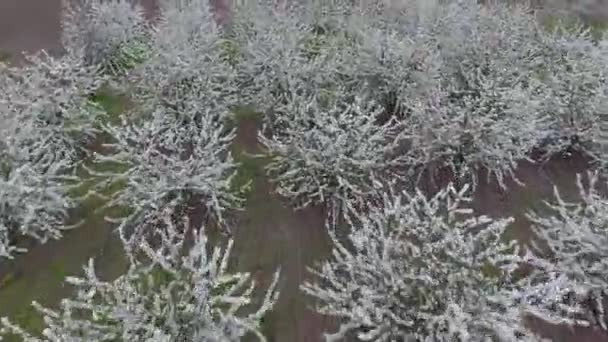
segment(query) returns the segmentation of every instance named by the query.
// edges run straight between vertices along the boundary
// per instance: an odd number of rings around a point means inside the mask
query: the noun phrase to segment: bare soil
[[[318,341],[324,330],[331,328],[332,321],[311,310],[311,304],[299,290],[299,286],[309,275],[306,268],[328,257],[331,250],[329,239],[324,225],[326,216],[323,208],[308,208],[295,212],[273,193],[271,185],[264,176],[253,178],[252,189],[248,197],[247,204],[234,233],[235,247],[233,265],[240,270],[252,272],[262,284],[267,283],[275,271],[280,269],[281,275],[279,286],[281,294],[274,310],[265,321],[264,332],[270,341]],[[242,146],[245,152],[252,154],[260,153],[261,149],[257,141],[258,124],[256,118],[245,118],[240,121],[235,144]]]
[[[60,4],[60,0],[47,0],[43,1],[29,0],[2,0],[0,3],[0,49],[17,55],[23,51],[36,51],[40,49],[55,49],[59,47],[60,35],[59,30]]]

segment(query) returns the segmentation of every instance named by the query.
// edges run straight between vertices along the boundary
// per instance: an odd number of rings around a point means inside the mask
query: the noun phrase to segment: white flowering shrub
[[[177,111],[185,111],[182,107],[182,102],[188,99],[197,100],[202,111],[210,111],[221,117],[227,116],[231,107],[235,104],[236,89],[233,81],[234,71],[228,63],[224,63],[222,29],[216,24],[208,0],[162,0],[160,4],[160,12],[151,37],[152,49],[148,60],[135,70],[131,78],[134,84],[134,97],[145,110],[152,110],[158,102]]]
[[[530,276],[525,279],[525,290],[514,296],[533,314],[549,322],[556,323],[567,323],[588,326],[601,326],[604,330],[608,329],[606,318],[606,300],[608,292],[608,200],[604,192],[606,188],[600,187],[599,174],[590,172],[585,179],[580,174],[577,178],[577,184],[580,191],[580,202],[566,202],[556,188],[555,193],[555,200],[547,203],[550,213],[531,212],[528,216],[538,240],[534,254],[529,255],[529,262],[534,268]]]
[[[470,199],[466,197],[467,185],[460,190],[450,186],[429,199],[419,191],[414,194],[389,192],[385,193],[381,202],[369,205],[369,210],[351,213],[347,218],[349,231],[347,236],[341,237],[335,226],[330,225],[329,230],[334,246],[332,258],[311,271],[319,280],[304,283],[302,290],[317,301],[317,310],[322,314],[336,317],[340,323],[339,331],[325,335],[327,341],[343,340],[349,336],[364,341],[393,341],[397,340],[440,341],[533,341],[538,339],[524,327],[520,310],[510,302],[510,288],[513,283],[513,274],[522,260],[518,255],[518,249],[514,241],[504,242],[502,236],[511,219],[493,219],[483,216],[474,216],[466,204]]]
[[[36,55],[27,56],[27,64],[19,68],[0,65],[0,87],[4,90],[0,95],[0,177],[0,257],[13,257],[15,252],[23,252],[23,238],[28,237],[43,243],[51,239],[58,239],[67,227],[68,210],[77,204],[68,194],[70,187],[78,182],[70,174],[82,154],[87,143],[95,133],[95,121],[104,113],[87,99],[90,93],[99,87],[96,69],[85,67],[79,59],[72,55],[56,58],[42,52]]]
[[[400,129],[393,119],[385,114],[387,98],[398,90],[402,95],[414,93],[416,87],[423,87],[425,70],[414,76],[414,66],[410,69],[398,69],[397,64],[406,62],[416,53],[412,40],[398,45],[399,36],[396,31],[390,38],[394,44],[380,45],[377,39],[382,32],[375,18],[356,11],[348,1],[322,2],[310,1],[299,3],[290,2],[279,8],[264,2],[237,8],[233,19],[232,33],[241,48],[242,60],[237,69],[244,98],[265,114],[260,140],[273,159],[267,169],[270,177],[278,186],[277,191],[294,202],[297,207],[334,200],[351,201],[358,197],[372,195],[376,190],[379,176],[394,175],[405,163],[398,153]]]
[[[130,0],[112,0],[108,1],[96,0],[62,0],[62,43],[68,53],[81,52],[87,65],[99,65],[101,70],[114,76],[121,75],[145,59],[151,48],[149,41],[150,28],[145,17],[143,8],[138,2]]]
[[[232,32],[240,46],[244,62],[238,66],[243,78],[241,87],[257,109],[263,112],[280,110],[275,108],[292,95],[322,91],[333,91],[339,88],[348,94],[366,89],[377,102],[397,101],[397,92],[404,97],[434,78],[426,74],[431,67],[430,56],[416,47],[415,33],[401,28],[404,21],[398,16],[391,16],[385,11],[380,15],[376,13],[382,5],[377,2],[370,2],[361,7],[353,7],[352,1],[292,1],[278,8],[266,2],[255,2],[236,9]],[[270,126],[277,120],[284,120],[292,113],[281,113],[266,120]]]
[[[74,207],[75,203],[67,194],[66,177],[61,177],[59,170],[55,169],[63,165],[55,164],[42,172],[36,169],[34,165],[26,164],[17,166],[4,164],[0,179],[0,257],[13,258],[15,253],[26,252],[25,248],[16,246],[18,241],[23,242],[23,237],[31,238],[43,244],[50,239],[58,239],[62,237],[63,231],[70,228],[67,224],[68,210]],[[6,161],[0,158],[1,163]]]
[[[539,54],[543,51],[542,35],[533,15],[522,8],[503,5],[486,8],[473,1],[456,2],[442,5],[409,1],[398,10],[406,19],[388,15],[386,5],[372,3],[354,10],[351,5],[338,1],[324,6],[313,1],[298,5],[290,3],[279,10],[271,8],[251,16],[251,11],[237,11],[234,21],[237,40],[241,42],[245,61],[239,67],[241,86],[256,108],[266,113],[262,139],[272,155],[281,145],[281,167],[270,167],[271,177],[281,185],[279,191],[301,203],[315,202],[328,196],[312,195],[335,187],[333,178],[310,178],[301,166],[304,159],[313,160],[331,150],[333,155],[349,156],[350,144],[328,147],[311,141],[306,158],[287,151],[302,140],[301,136],[311,137],[319,133],[312,127],[325,126],[335,132],[345,132],[328,115],[334,116],[326,107],[320,106],[313,117],[309,113],[315,110],[292,104],[304,101],[316,104],[340,100],[339,111],[358,96],[378,105],[367,104],[368,118],[349,123],[369,126],[349,128],[360,134],[360,130],[377,130],[385,123],[398,118],[403,131],[398,140],[384,139],[391,156],[379,163],[378,157],[387,157],[386,152],[367,157],[381,168],[397,165],[390,158],[397,159],[401,168],[418,169],[431,165],[447,165],[460,180],[477,184],[478,169],[484,169],[505,188],[505,176],[514,177],[515,167],[549,134],[548,119],[541,115],[546,94],[543,84],[531,76],[542,64]],[[337,167],[342,164],[326,162]],[[400,146],[398,157],[395,146]],[[306,187],[308,194],[300,192]]]
[[[440,63],[436,52],[429,48],[428,38],[418,32],[403,30],[401,26],[375,27],[378,23],[368,19],[367,27],[359,27],[358,38],[359,45],[355,48],[356,58],[350,65],[349,74],[358,76],[356,87],[365,87],[371,98],[377,101],[383,106],[384,112],[381,121],[391,117],[398,117],[402,118],[410,114],[411,110],[407,102],[427,97],[431,90],[438,85]]]
[[[363,94],[384,109],[376,114],[380,123],[398,117],[406,128],[403,136],[407,149],[401,149],[410,169],[423,171],[428,167],[448,168],[459,182],[471,183],[475,187],[484,173],[505,189],[508,179],[521,183],[514,175],[519,163],[541,149],[549,155],[566,149],[572,140],[583,134],[596,155],[605,150],[604,120],[599,108],[605,107],[605,54],[602,45],[593,42],[590,36],[579,37],[571,33],[546,32],[538,23],[536,13],[527,6],[493,2],[479,5],[477,1],[422,2],[411,0],[399,4],[376,2],[356,5],[339,1],[321,4],[314,1],[290,2],[279,8],[265,2],[237,8],[232,25],[242,60],[238,66],[240,86],[252,104],[265,114],[264,134],[268,142],[300,128],[303,132],[313,125],[293,126],[303,114],[291,109],[289,104],[295,97],[342,98],[347,102]],[[561,57],[569,48],[572,64]],[[588,90],[594,94],[585,98],[584,93]]]
[[[22,67],[3,67],[0,76],[3,92],[0,96],[4,120],[14,120],[25,127],[30,126],[31,131],[20,130],[20,126],[15,127],[16,131],[2,138],[11,139],[7,146],[19,146],[28,145],[27,156],[19,157],[38,162],[43,158],[46,164],[56,161],[64,161],[73,160],[82,149],[83,143],[89,140],[95,133],[95,123],[103,111],[88,99],[99,88],[104,79],[98,76],[96,67],[87,67],[74,55],[67,55],[57,58],[50,56],[44,51],[34,55],[27,56],[27,64]]]
[[[560,152],[570,148],[583,151],[600,161],[606,160],[606,137],[604,132],[606,127],[606,109],[608,104],[607,61],[608,45],[605,40],[599,43],[594,42],[589,30],[580,26],[567,30],[562,28],[548,34],[548,43],[544,48],[544,61],[543,84],[549,93],[544,103],[545,115],[551,120],[550,133],[546,148],[550,152]]]
[[[542,33],[533,14],[526,9],[502,4],[487,6],[478,5],[473,0],[446,5],[449,9],[443,18],[430,28],[438,43],[440,84],[425,96],[406,100],[411,109],[412,115],[407,121],[413,138],[411,153],[427,164],[448,166],[457,178],[477,185],[478,169],[486,170],[488,177],[494,176],[504,189],[506,177],[513,178],[519,161],[527,159],[530,152],[542,142],[542,138],[549,133],[546,121],[542,116],[545,86],[533,76],[544,61],[539,57],[543,52]]]
[[[68,277],[66,282],[75,288],[75,296],[62,300],[59,310],[46,309],[37,303],[32,304],[42,314],[46,326],[41,337],[33,336],[5,318],[1,322],[1,333],[19,335],[25,342],[36,341],[85,341],[89,342],[130,341],[239,341],[248,333],[262,341],[266,341],[260,331],[262,318],[272,308],[278,297],[277,284],[279,276],[278,270],[265,289],[257,285],[248,273],[234,273],[228,271],[228,262],[233,243],[231,239],[224,248],[216,247],[210,249],[203,227],[194,230],[186,218],[177,216],[171,207],[167,207],[148,218],[146,224],[155,227],[140,243],[137,258],[131,258],[131,263],[127,273],[112,281],[101,280],[96,273],[92,259],[84,269],[86,273],[81,277]],[[263,290],[260,297],[253,293],[258,290]]]
[[[281,100],[285,86],[286,70],[297,72],[305,62],[298,44],[305,39],[307,28],[306,17],[302,18],[303,13],[302,8],[290,2],[289,7],[282,11],[276,10],[271,0],[239,3],[234,9],[233,19],[228,32],[228,36],[236,47],[234,53],[236,61],[237,80],[241,94],[241,101],[245,104],[254,105],[256,109],[262,112],[266,112],[273,108],[275,104]]]
[[[398,145],[395,141],[400,129],[393,120],[381,125],[377,124],[375,117],[379,110],[374,103],[363,98],[355,98],[351,104],[347,104],[343,101],[330,101],[324,104],[320,99],[309,96],[294,96],[283,108],[284,112],[298,113],[280,134],[268,138],[260,133],[259,139],[272,157],[267,169],[272,180],[277,183],[277,193],[294,200],[297,207],[304,207],[311,203],[326,203],[337,200],[346,204],[367,198],[374,195],[378,187],[378,179],[391,176],[398,177],[398,170],[404,163],[397,152]]]
[[[290,2],[283,6],[274,6],[271,1],[258,1],[240,6],[236,8],[229,35],[238,46],[241,63],[237,65],[239,86],[244,102],[252,105],[258,110],[266,114],[281,113],[266,116],[265,124],[274,127],[276,121],[287,120],[296,113],[284,113],[275,107],[284,103],[293,94],[302,95],[320,91],[331,91],[337,87],[349,90],[356,90],[353,80],[357,77],[351,73],[354,69],[353,48],[355,36],[346,30],[348,16],[344,14],[350,6],[346,7],[343,1],[320,2],[316,1]]]
[[[475,187],[478,183],[479,170],[485,170],[488,181],[494,177],[502,188],[506,188],[505,180],[509,178],[521,183],[515,176],[515,171],[522,160],[533,161],[528,156],[541,141],[539,133],[546,129],[545,122],[540,117],[538,108],[525,89],[513,87],[499,87],[492,85],[493,81],[484,78],[482,87],[485,93],[476,98],[469,97],[458,104],[452,101],[449,93],[441,90],[431,93],[425,103],[413,106],[413,115],[408,123],[412,147],[409,153],[411,159],[420,161],[423,166],[447,166],[458,180],[472,182]]]
[[[89,172],[101,181],[96,187],[102,192],[110,187],[116,190],[109,195],[108,207],[132,208],[130,216],[123,220],[120,228],[126,243],[129,238],[127,233],[134,227],[138,226],[138,218],[148,210],[155,210],[177,196],[185,199],[194,199],[207,210],[207,213],[221,224],[226,210],[240,207],[241,199],[231,190],[231,179],[237,167],[229,151],[230,144],[235,135],[233,130],[228,130],[210,109],[198,108],[198,103],[192,103],[201,116],[199,121],[183,122],[175,119],[179,114],[164,106],[158,106],[150,116],[138,122],[126,120],[120,125],[104,125],[104,132],[108,134],[110,142],[104,145],[105,152],[96,154],[95,162],[100,166]]]

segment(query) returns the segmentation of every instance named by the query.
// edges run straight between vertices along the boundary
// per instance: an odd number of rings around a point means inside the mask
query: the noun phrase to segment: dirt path
[[[248,197],[246,208],[235,231],[235,239],[234,266],[240,270],[252,272],[261,283],[267,283],[271,275],[277,268],[281,268],[281,279],[279,283],[281,293],[278,304],[264,323],[264,331],[270,341],[290,341],[297,342],[320,341],[323,331],[331,327],[331,321],[310,310],[310,304],[299,290],[299,286],[308,276],[306,268],[327,257],[330,252],[329,238],[324,227],[325,214],[322,208],[310,208],[295,212],[272,193],[272,188],[263,174],[263,163],[250,163],[248,174],[252,175],[252,189]],[[235,144],[246,153],[256,154],[260,152],[257,142],[257,121],[253,118],[241,119]]]
[[[59,32],[60,0],[46,0],[42,1],[34,0],[2,0],[0,3],[0,51],[5,51],[14,54],[18,54],[22,51],[35,51],[39,49],[48,49],[52,50],[59,47],[60,36]]]

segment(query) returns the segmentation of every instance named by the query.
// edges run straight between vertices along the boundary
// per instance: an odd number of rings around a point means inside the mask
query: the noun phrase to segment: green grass
[[[22,272],[18,275],[9,277],[0,290],[0,316],[5,316],[29,332],[36,334],[40,333],[44,327],[43,319],[31,305],[34,300],[55,309],[59,303],[60,299],[71,295],[72,287],[65,283],[65,276],[82,274],[82,267],[89,258],[96,258],[97,271],[103,275],[116,275],[126,270],[126,261],[120,249],[103,250],[108,239],[109,227],[101,215],[96,215],[87,208],[82,208],[76,212],[75,216],[85,220],[82,226],[70,231],[60,241],[51,241],[23,256],[18,267]],[[21,340],[9,336],[8,342]],[[116,238],[111,241],[113,243],[119,243]],[[61,252],[55,256],[55,251]]]
[[[481,273],[486,277],[490,279],[500,278],[503,274],[500,268],[488,262],[486,263],[485,263],[481,270]]]
[[[253,154],[247,152],[247,148],[252,146],[245,146],[236,140],[232,143],[231,150],[232,155],[235,161],[238,165],[236,173],[231,182],[231,187],[233,192],[242,196],[247,199],[249,195],[254,189],[257,180],[261,179],[266,176],[265,168],[271,160],[270,156],[263,154]],[[242,107],[234,110],[233,122],[232,123],[238,127],[248,121],[253,121],[257,123],[262,119],[263,115],[249,107]]]
[[[124,208],[111,208],[102,212],[95,212],[96,209],[106,204],[106,200],[97,196],[89,196],[79,206],[72,217],[75,221],[84,220],[82,225],[74,230],[66,233],[65,237],[58,241],[52,241],[31,251],[20,259],[18,269],[24,271],[17,274],[9,273],[0,280],[0,316],[6,316],[26,330],[35,334],[41,332],[44,326],[42,318],[30,304],[34,299],[46,306],[56,307],[60,299],[70,295],[72,289],[64,283],[67,275],[77,275],[82,273],[82,266],[92,257],[98,258],[100,273],[116,275],[124,271],[126,264],[121,248],[107,247],[109,227],[102,216],[124,213]],[[107,115],[99,119],[109,123],[117,123],[128,107],[128,98],[106,87],[102,87],[95,95],[91,96],[91,101],[103,108]],[[82,196],[94,189],[100,180],[90,176],[83,168],[76,171],[83,181],[80,185],[70,190],[69,194],[75,198]],[[91,160],[84,160],[85,164],[96,171],[113,172],[123,172],[126,166],[116,163],[93,164]],[[104,195],[114,194],[125,187],[125,182],[117,181],[97,191]],[[106,140],[106,136],[99,136],[93,146],[98,146]],[[7,341],[21,341],[14,337],[7,337]],[[118,243],[117,238],[109,238],[110,242]],[[62,251],[55,256],[53,251]]]
[[[17,278],[17,275],[13,272],[9,272],[0,277],[0,290],[1,290],[6,287],[11,285]]]
[[[17,324],[30,334],[41,334],[44,329],[46,325],[41,314],[31,305],[29,305],[21,310],[15,315],[13,323]]]
[[[45,326],[42,317],[38,312],[31,304],[31,300],[39,300],[41,295],[48,293],[48,289],[45,284],[57,282],[54,277],[49,277],[41,275],[38,276],[36,282],[24,277],[17,278],[7,286],[1,289],[0,294],[0,316],[8,316],[11,321],[21,327],[26,331],[33,334],[40,334]],[[10,342],[21,340],[14,337],[10,337],[6,340]],[[49,271],[40,273],[49,274]]]
[[[30,304],[34,299],[44,305],[57,306],[59,299],[71,293],[64,282],[66,276],[80,273],[83,265],[89,258],[97,255],[101,248],[100,243],[104,243],[108,228],[103,219],[103,213],[94,213],[95,209],[104,204],[106,200],[90,195],[79,207],[75,212],[74,218],[84,219],[83,225],[70,232],[60,241],[52,241],[47,244],[53,244],[52,250],[62,250],[66,252],[54,257],[46,256],[44,251],[35,256],[29,254],[24,256],[28,260],[22,261],[26,269],[37,268],[37,272],[26,271],[18,275],[10,273],[2,278],[0,285],[0,316],[7,316],[15,323],[32,333],[40,333],[45,325],[41,316]],[[103,88],[90,99],[104,108],[111,120],[117,120],[126,108],[126,97],[117,95],[107,88]],[[94,187],[96,183],[94,179],[87,179],[85,170],[78,170],[77,174],[83,178],[83,184],[70,190],[70,195],[74,197],[82,196]],[[113,262],[107,262],[107,268],[122,268],[124,264],[120,251],[116,250],[113,255],[105,257]],[[101,165],[88,165],[99,171],[122,171],[121,165],[106,163]],[[125,183],[117,182],[99,192],[108,196],[124,187]],[[10,336],[7,341],[20,340]]]
[[[268,314],[267,314],[260,319],[260,330],[265,337],[269,338],[268,341],[274,341],[274,338],[275,324],[273,320],[268,318]]]
[[[233,114],[228,120],[227,125],[231,127],[237,127],[241,123],[247,120],[253,120],[257,122],[262,121],[264,114],[255,110],[252,106],[241,106],[235,108],[232,110]]]
[[[243,196],[247,199],[252,191],[254,191],[256,180],[265,177],[265,166],[270,162],[270,157],[266,156],[259,156],[248,154],[243,147],[233,143],[232,150],[233,156],[238,165],[236,173],[231,182],[232,191]]]
[[[119,48],[116,52],[107,62],[108,67],[112,66],[116,68],[115,70],[119,70],[124,72],[130,70],[143,63],[150,57],[151,49],[148,42],[141,40],[143,41],[134,41]]]
[[[546,30],[550,32],[557,32],[561,31],[573,33],[581,32],[581,30],[588,29],[591,36],[595,41],[602,39],[608,28],[608,23],[604,22],[582,22],[579,18],[553,15],[555,16],[549,16],[543,19],[541,23]]]
[[[83,198],[78,209],[79,216],[87,217],[93,215],[98,216],[101,218],[106,215],[112,217],[126,217],[130,212],[129,208],[121,207],[110,207],[97,211],[109,202],[105,197],[109,198],[123,190],[127,187],[127,181],[123,179],[115,180],[104,186],[99,185],[108,180],[103,178],[90,176],[84,168],[79,168],[78,173],[83,182],[70,190],[69,195],[75,199]],[[93,170],[99,172],[112,172],[119,173],[127,170],[127,166],[121,164],[108,162],[95,164],[96,163],[86,162],[87,166]],[[91,195],[94,191],[95,195]]]
[[[2,50],[0,50],[0,62],[8,62],[12,59],[12,55],[10,52]]]
[[[103,108],[107,115],[101,118],[102,122],[107,123],[116,124],[120,122],[121,117],[128,108],[129,100],[127,95],[120,94],[106,86],[102,86],[90,99],[91,101],[99,105]]]
[[[68,275],[69,275],[66,269],[66,265],[64,263],[59,260],[52,262],[49,268],[52,274],[56,281],[61,282],[63,282]]]
[[[221,42],[222,56],[227,64],[232,66],[236,66],[242,60],[243,56],[241,49],[239,45],[236,41],[230,39],[226,39]]]
[[[104,85],[95,95],[91,96],[90,100],[101,107],[107,115],[102,116],[100,119],[103,123],[118,124],[129,105],[129,100],[127,96],[120,94]],[[80,178],[82,182],[71,189],[69,193],[72,198],[80,198],[94,191],[94,192],[103,196],[109,197],[124,189],[127,185],[126,180],[121,180],[113,181],[104,187],[99,186],[108,179],[106,179],[90,175],[88,171],[83,167],[79,167],[77,174]],[[129,167],[127,165],[115,162],[110,162],[96,163],[91,159],[86,159],[83,163],[87,168],[99,173],[121,173],[127,171]],[[107,200],[99,196],[88,196],[81,204],[79,212],[93,213],[96,209],[105,205]],[[107,142],[109,138],[102,133],[95,138],[89,149],[95,152],[100,152],[101,145]],[[110,208],[99,213],[97,215],[124,213],[128,210],[124,208]]]

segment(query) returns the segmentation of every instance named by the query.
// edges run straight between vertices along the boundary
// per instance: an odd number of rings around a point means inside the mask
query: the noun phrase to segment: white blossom
[[[70,228],[67,224],[68,210],[74,207],[75,203],[67,194],[68,188],[65,177],[61,177],[60,171],[53,169],[62,165],[55,164],[44,172],[38,170],[30,164],[24,164],[17,167],[13,166],[9,167],[5,163],[5,168],[0,175],[0,257],[12,258],[15,252],[25,252],[25,248],[17,247],[14,242],[27,237],[32,238],[43,244],[50,239],[58,239],[62,237],[63,231]]]
[[[549,138],[547,142],[547,148],[549,152],[562,152],[568,149],[580,150],[589,154],[599,161],[606,161],[606,144],[607,138],[604,132],[606,128],[606,108],[608,108],[608,85],[606,79],[608,72],[607,62],[608,46],[604,40],[599,43],[594,42],[590,32],[581,25],[571,30],[558,30],[547,33],[544,55],[543,83],[549,93],[544,104],[545,114],[551,122]]]
[[[43,307],[37,303],[33,304],[43,317],[46,325],[41,338],[31,336],[4,317],[0,323],[5,333],[17,333],[25,342],[44,341],[68,342],[135,341],[239,341],[247,334],[251,334],[261,341],[266,341],[260,330],[261,319],[272,308],[278,297],[277,284],[279,277],[278,270],[268,284],[261,299],[257,300],[252,297],[254,290],[260,288],[248,273],[235,273],[228,271],[228,262],[233,243],[231,239],[224,248],[217,247],[209,248],[203,227],[193,227],[171,205],[152,215],[143,223],[155,227],[140,243],[136,258],[132,255],[130,266],[126,273],[114,280],[104,281],[97,276],[92,258],[84,269],[85,273],[83,277],[68,277],[66,282],[75,288],[75,294],[61,302],[59,310],[54,310]],[[247,314],[239,310],[248,308]]]
[[[89,141],[96,131],[95,124],[104,112],[88,99],[101,85],[103,78],[99,76],[95,67],[87,67],[74,55],[69,54],[56,58],[43,51],[37,54],[26,56],[27,64],[21,67],[9,66],[1,68],[0,83],[4,91],[0,95],[1,117],[8,122],[12,120],[19,124],[5,137],[7,148],[14,149],[11,153],[18,159],[36,161],[44,160],[43,165],[57,161],[72,161],[82,150],[83,143]],[[22,153],[26,155],[15,156]],[[24,149],[25,144],[28,148]]]
[[[206,209],[206,214],[219,223],[225,223],[224,217],[226,210],[240,207],[241,199],[235,195],[230,185],[237,166],[230,154],[230,145],[236,132],[225,124],[234,103],[232,99],[231,66],[221,62],[221,30],[214,22],[207,0],[167,0],[161,2],[157,21],[151,27],[150,52],[145,62],[135,67],[128,76],[134,109],[123,115],[121,125],[104,125],[103,130],[109,140],[104,146],[104,152],[96,154],[95,161],[103,171],[89,170],[100,181],[96,189],[98,195],[105,196],[104,189],[118,189],[109,195],[106,207],[129,208],[127,217],[107,217],[112,221],[120,222],[119,230],[125,243],[131,247],[130,236],[135,233],[140,219],[150,210],[155,210],[177,196],[186,202],[194,201]]]
[[[376,121],[378,106],[363,98],[355,98],[351,104],[347,104],[342,100],[329,100],[329,104],[318,98],[301,96],[295,96],[281,109],[288,113],[296,113],[281,132],[268,138],[260,133],[259,139],[272,157],[267,169],[272,181],[277,183],[277,192],[294,201],[297,207],[303,207],[311,203],[328,203],[336,200],[348,205],[375,195],[379,186],[377,180],[386,177],[399,177],[398,170],[405,162],[398,155],[398,141],[396,137],[400,129],[392,120],[380,126]]]
[[[447,165],[458,179],[477,184],[477,170],[482,169],[487,171],[488,178],[495,176],[499,184],[504,188],[506,177],[516,179],[514,172],[520,161],[527,159],[531,151],[541,143],[544,136],[549,134],[547,120],[542,117],[545,85],[532,76],[544,61],[541,57],[544,47],[541,39],[542,33],[533,14],[527,8],[496,4],[489,6],[478,5],[472,0],[445,5],[449,8],[437,22],[427,30],[438,44],[440,84],[424,97],[404,100],[412,109],[412,116],[406,120],[406,125],[411,129],[412,143],[411,154],[419,159],[423,165]]]
[[[555,187],[555,200],[547,203],[549,211],[532,212],[528,215],[537,238],[533,254],[529,254],[529,261],[533,268],[531,275],[524,280],[526,285],[516,296],[534,314],[547,321],[555,323],[568,323],[587,326],[598,325],[607,330],[605,300],[608,293],[608,199],[602,194],[599,182],[600,177],[598,172],[589,172],[586,177],[578,176],[577,181],[580,197],[580,202],[566,202]]]
[[[467,185],[458,191],[450,186],[429,199],[419,191],[412,195],[406,192],[398,193],[392,190],[384,194],[383,200],[364,211],[354,212],[347,216],[348,228],[332,222],[328,228],[334,244],[333,257],[312,271],[319,279],[315,282],[306,282],[301,289],[317,301],[317,309],[320,313],[336,317],[341,325],[336,333],[325,335],[328,341],[354,336],[363,341],[386,341],[414,339],[418,341],[530,341],[537,340],[524,326],[519,309],[510,302],[509,292],[514,272],[521,261],[515,241],[503,242],[502,236],[511,219],[493,219],[483,216],[475,216],[464,204],[470,200],[466,197]],[[349,229],[347,236],[340,229]]]
[[[235,105],[234,71],[228,63],[224,63],[222,46],[224,39],[222,29],[215,23],[208,0],[162,0],[160,4],[160,11],[151,36],[151,52],[147,60],[134,71],[130,78],[134,85],[133,96],[144,110],[153,110],[158,102],[180,111],[183,100],[197,100],[200,110],[213,112],[220,117],[228,117],[231,107]]]
[[[71,174],[81,155],[85,152],[84,148],[96,132],[95,123],[104,112],[88,100],[89,95],[99,87],[96,69],[85,67],[79,59],[72,55],[55,58],[43,52],[26,56],[27,64],[21,67],[0,65],[0,84],[3,90],[0,96],[0,168],[0,256],[12,257],[14,253],[26,251],[15,244],[28,237],[43,243],[50,239],[60,239],[63,230],[68,229],[67,223],[68,211],[77,204],[67,192],[78,181]]]
[[[395,175],[409,156],[399,156],[400,131],[404,131],[386,111],[392,97],[420,94],[429,82],[432,56],[421,54],[415,49],[415,42],[397,31],[382,28],[380,17],[354,10],[348,1],[310,2],[290,2],[279,10],[264,2],[238,8],[233,19],[232,33],[239,44],[243,58],[237,68],[243,95],[258,110],[264,113],[262,132],[259,138],[273,159],[268,168],[269,176],[278,186],[278,192],[294,201],[297,207],[330,200],[351,201],[357,197],[373,195],[379,185],[376,180],[381,173],[385,176]]]
[[[100,182],[97,187],[100,191],[112,187],[117,190],[111,194],[106,207],[119,207],[132,209],[128,217],[118,218],[121,223],[119,229],[128,246],[133,227],[138,227],[138,218],[150,210],[155,210],[174,198],[179,197],[186,201],[193,200],[206,209],[206,214],[223,224],[226,210],[240,208],[241,199],[231,189],[231,179],[236,170],[236,165],[231,156],[229,146],[235,135],[233,130],[226,128],[222,122],[215,119],[215,113],[201,108],[199,121],[184,122],[175,120],[181,113],[159,105],[154,112],[149,115],[134,121],[126,120],[120,125],[106,125],[103,130],[111,138],[110,142],[104,145],[106,152],[96,154],[95,162],[102,171],[90,170],[91,174],[99,178]]]
[[[129,0],[112,0],[108,1],[94,0],[82,0],[76,1],[62,0],[62,44],[68,53],[82,53],[86,63],[90,65],[99,65],[101,70],[115,76],[124,74],[126,70],[131,68],[145,58],[150,49],[149,42],[150,28],[141,5],[137,2]]]
[[[237,66],[239,87],[242,100],[245,104],[253,104],[258,111],[266,112],[272,109],[277,102],[281,101],[284,94],[285,83],[289,73],[304,74],[310,77],[324,77],[325,73],[311,71],[319,71],[306,68],[306,59],[304,53],[304,43],[308,33],[312,29],[309,15],[306,11],[306,7],[299,3],[288,2],[285,8],[276,9],[272,1],[255,1],[236,6],[229,32],[238,49],[236,52],[240,62]],[[302,86],[314,86],[308,84]]]

